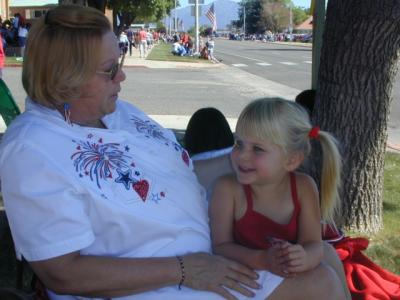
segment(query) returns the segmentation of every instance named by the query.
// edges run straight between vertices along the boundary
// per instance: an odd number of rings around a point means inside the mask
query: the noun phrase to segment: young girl
[[[328,133],[311,126],[307,112],[296,103],[280,99],[267,100],[261,99],[250,103],[241,114],[237,122],[234,147],[231,154],[232,164],[236,175],[222,177],[216,184],[210,207],[210,219],[212,231],[213,249],[215,253],[234,259],[254,269],[264,269],[284,277],[290,277],[313,268],[320,264],[323,256],[323,244],[321,238],[321,219],[330,223],[338,206],[338,188],[340,181],[341,160],[334,138]],[[323,162],[321,186],[321,203],[319,199],[317,186],[312,178],[303,173],[295,172],[311,150],[310,139],[319,140],[323,153]]]

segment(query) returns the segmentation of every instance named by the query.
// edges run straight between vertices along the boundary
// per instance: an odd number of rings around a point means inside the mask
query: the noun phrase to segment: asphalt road
[[[238,68],[250,73],[272,81],[277,82],[296,89],[302,90],[311,88],[311,74],[312,52],[311,45],[298,46],[272,43],[266,43],[251,41],[237,41],[225,40],[219,39],[216,44],[215,56],[225,64]]]

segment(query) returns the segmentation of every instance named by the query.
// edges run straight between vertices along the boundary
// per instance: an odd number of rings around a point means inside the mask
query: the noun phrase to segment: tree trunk
[[[388,119],[390,110],[392,86],[398,67],[397,63],[400,49],[400,0],[330,0],[328,4],[317,90],[316,106],[314,110],[313,122],[320,125],[322,129],[333,133],[339,141],[343,160],[342,187],[340,192],[342,203],[342,212],[338,223],[349,229],[369,233],[377,232],[382,226],[383,175],[387,136]]]

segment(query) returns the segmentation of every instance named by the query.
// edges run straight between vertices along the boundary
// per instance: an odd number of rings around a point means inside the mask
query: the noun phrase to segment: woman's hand
[[[226,288],[234,290],[248,297],[254,296],[253,292],[246,288],[246,286],[257,289],[259,286],[255,280],[258,278],[258,274],[244,265],[216,255],[211,255],[204,253],[197,253],[184,256],[183,258],[185,271],[185,280],[183,284],[191,288],[199,290],[206,290],[214,292],[222,296],[227,299],[237,299]]]

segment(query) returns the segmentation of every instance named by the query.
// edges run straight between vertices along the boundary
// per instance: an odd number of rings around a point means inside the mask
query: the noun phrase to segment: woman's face
[[[120,51],[118,45],[118,41],[113,32],[109,31],[103,37],[100,51],[102,52],[100,62],[98,67],[98,71],[89,82],[82,87],[82,96],[71,104],[71,121],[80,124],[90,126],[96,125],[102,117],[115,111],[116,107],[116,100],[121,89],[120,84],[126,77],[124,72],[119,68],[114,79],[110,79],[110,75],[101,72],[109,72],[115,65],[119,63]]]

